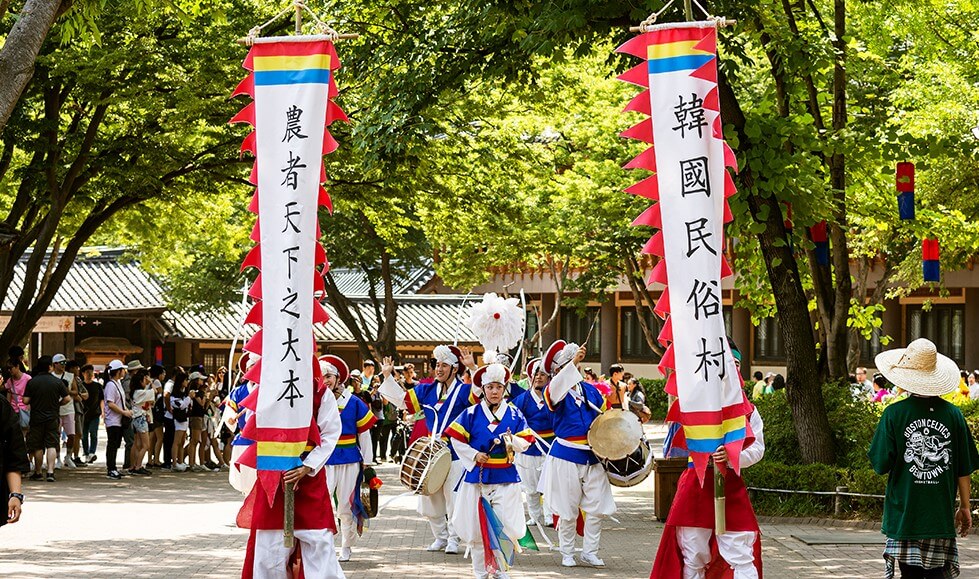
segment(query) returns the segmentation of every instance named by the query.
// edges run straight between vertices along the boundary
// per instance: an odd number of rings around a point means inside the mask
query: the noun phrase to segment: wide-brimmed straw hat
[[[892,383],[908,392],[925,396],[940,396],[957,390],[960,380],[960,373],[956,363],[947,357],[938,353],[935,344],[923,337],[911,342],[907,348],[888,350],[875,356],[875,363],[879,371]]]

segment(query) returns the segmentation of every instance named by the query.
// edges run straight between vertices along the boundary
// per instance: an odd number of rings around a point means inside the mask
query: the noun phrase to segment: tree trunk
[[[364,360],[371,359],[371,344],[372,340],[369,336],[365,336],[355,316],[354,311],[358,306],[341,293],[331,272],[327,271],[324,277],[326,293],[330,303],[343,324],[350,330],[358,347],[358,352]]]
[[[767,204],[768,213],[765,230],[757,236],[774,294],[787,361],[786,390],[803,459],[809,463],[819,462],[829,464],[834,462],[834,447],[822,392],[822,385],[817,372],[817,350],[808,312],[808,300],[803,290],[796,260],[787,241],[786,232],[780,204],[774,197],[761,197],[753,192],[753,177],[749,169],[741,172],[742,190],[754,219],[758,219]],[[738,142],[742,148],[750,146],[750,140],[744,132],[746,120],[737,98],[722,71],[719,71],[719,92],[722,115],[725,121],[733,125],[739,134]]]
[[[45,38],[54,22],[62,2],[61,0],[26,0],[19,17],[10,31],[0,52],[0,91],[0,133],[1,135],[24,89],[32,77],[35,61]]]
[[[845,197],[846,185],[845,156],[837,150],[830,158],[830,181],[833,192],[834,208],[833,221],[828,225],[833,267],[835,271],[835,285],[833,306],[829,314],[829,325],[827,329],[826,355],[828,378],[832,380],[846,378],[848,371],[847,359],[849,334],[847,323],[853,293],[849,264],[849,254],[846,237],[847,225],[846,201]],[[834,69],[833,94],[833,130],[839,137],[845,129],[847,122],[846,95],[847,77],[845,67],[846,45],[846,11],[845,0],[835,0],[834,47],[836,54]]]
[[[375,347],[375,351],[380,359],[386,356],[391,356],[396,363],[401,362],[397,350],[397,304],[394,298],[393,289],[394,282],[391,267],[391,259],[388,251],[383,251],[381,257],[381,275],[384,293],[383,304],[383,319],[377,319],[379,330]]]
[[[642,278],[634,255],[628,253],[624,259],[626,274],[634,300],[637,319],[647,344],[655,355],[662,356],[666,351],[658,341],[658,333],[661,328],[654,310],[655,304]],[[653,313],[652,318],[656,327],[650,327],[645,316],[646,311]]]

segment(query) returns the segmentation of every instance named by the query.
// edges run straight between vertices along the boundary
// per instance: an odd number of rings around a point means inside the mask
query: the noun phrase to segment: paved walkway
[[[59,471],[57,483],[27,482],[24,520],[0,530],[0,577],[168,577],[235,577],[239,572],[246,534],[232,525],[241,497],[227,485],[226,473],[156,473],[152,477],[107,481],[100,466],[76,471]],[[764,564],[767,578],[864,578],[881,576],[881,536],[875,530],[838,528],[809,524],[780,523],[763,525]],[[615,489],[619,522],[607,521],[600,552],[608,566],[604,569],[579,568],[567,570],[559,566],[559,555],[546,550],[519,555],[512,576],[519,579],[568,577],[647,578],[663,526],[653,519],[651,479],[632,489]],[[427,526],[414,513],[414,498],[404,497],[391,502],[366,532],[351,561],[344,566],[350,578],[461,578],[470,576],[468,562],[460,555],[431,554],[423,550],[431,540]],[[979,577],[979,538],[962,540],[963,577]],[[379,474],[386,483],[382,490],[382,503],[401,492],[395,464],[379,467]],[[548,536],[555,542],[555,531],[547,529]],[[829,540],[845,544],[822,544]]]

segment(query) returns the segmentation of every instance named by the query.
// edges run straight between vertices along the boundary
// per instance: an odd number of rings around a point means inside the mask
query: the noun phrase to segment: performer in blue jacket
[[[522,514],[519,476],[512,462],[514,454],[524,452],[534,439],[522,414],[504,401],[504,394],[511,374],[504,365],[494,363],[479,369],[473,375],[473,384],[485,394],[482,402],[465,410],[445,431],[466,473],[456,499],[452,522],[461,539],[471,547],[472,564],[475,578],[482,579],[492,576],[498,579],[508,578],[505,570],[508,563],[497,558],[503,555],[489,549],[483,535],[483,526],[487,533],[493,533],[485,508],[479,507],[484,497],[502,526],[502,531],[515,546],[525,534],[526,528]]]
[[[341,434],[335,449],[327,461],[327,487],[334,503],[334,512],[340,523],[341,541],[340,562],[350,561],[352,548],[359,535],[352,504],[359,502],[360,489],[358,483],[365,464],[370,464],[373,460],[371,428],[378,420],[362,400],[354,396],[346,386],[349,370],[345,362],[337,356],[325,355],[319,358],[325,387],[330,388],[336,397],[341,423]]]
[[[554,415],[545,403],[543,392],[549,378],[541,367],[541,358],[534,358],[527,363],[526,372],[530,380],[530,388],[514,398],[511,404],[523,414],[530,428],[536,436],[535,442],[523,453],[516,456],[515,465],[520,476],[522,489],[526,499],[529,517],[527,521],[528,527],[536,524],[547,525],[552,523],[552,512],[542,509],[542,496],[538,489],[545,457],[554,439]]]
[[[554,420],[555,440],[545,461],[543,479],[540,486],[544,495],[545,507],[559,517],[558,534],[563,566],[572,567],[577,565],[574,555],[576,524],[580,509],[584,514],[584,534],[581,561],[597,568],[605,565],[598,555],[603,518],[614,514],[616,508],[607,474],[588,444],[587,435],[593,421],[606,410],[606,400],[595,387],[584,381],[576,365],[585,358],[585,348],[559,340],[550,346],[543,360],[544,370],[553,377],[544,390],[544,400],[555,414]]]
[[[420,384],[406,391],[393,378],[393,360],[387,357],[382,360],[382,373],[384,379],[379,389],[380,394],[399,409],[414,413],[424,410],[425,420],[429,435],[438,438],[444,437],[443,430],[456,419],[463,410],[478,402],[480,393],[467,384],[463,383],[460,376],[467,366],[473,365],[472,354],[453,345],[440,345],[434,349],[433,356],[436,360],[435,381],[428,384]],[[457,554],[459,550],[459,539],[451,524],[455,495],[454,490],[462,476],[463,469],[453,449],[450,473],[441,490],[430,496],[419,496],[418,513],[428,519],[435,541],[429,546],[428,551],[444,551],[448,554]]]

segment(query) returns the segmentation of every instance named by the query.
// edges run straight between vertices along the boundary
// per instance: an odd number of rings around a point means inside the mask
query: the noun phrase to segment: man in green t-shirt
[[[868,455],[876,473],[888,475],[882,529],[887,538],[884,553],[886,579],[893,579],[897,567],[902,578],[945,579],[957,577],[959,572],[956,529],[964,538],[972,527],[970,504],[970,474],[979,468],[979,453],[961,411],[954,405],[939,397],[958,389],[959,370],[953,361],[937,352],[934,344],[927,339],[916,339],[905,349],[896,349],[881,353],[875,359],[878,369],[891,382],[911,394],[908,398],[890,405],[885,410],[877,427]],[[955,504],[956,492],[960,500],[957,510]]]

